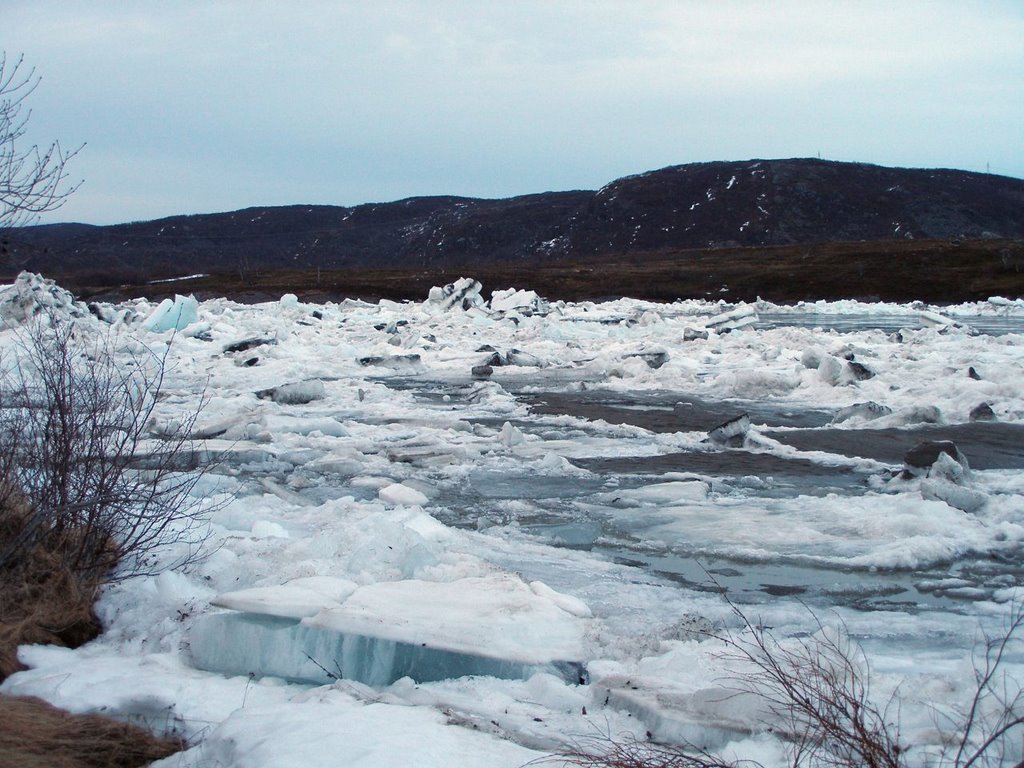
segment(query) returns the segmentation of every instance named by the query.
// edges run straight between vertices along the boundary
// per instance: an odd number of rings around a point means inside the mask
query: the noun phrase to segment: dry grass
[[[97,636],[101,629],[92,607],[100,583],[95,579],[85,579],[67,566],[63,540],[74,536],[74,531],[68,531],[60,538],[46,539],[29,548],[18,558],[0,567],[0,681],[20,668],[16,655],[17,645],[39,643],[75,647]],[[11,490],[8,484],[5,493],[0,494],[0,537],[10,541],[28,522],[32,510],[19,492]]]
[[[94,715],[71,715],[35,698],[0,697],[0,768],[135,768],[172,754],[185,746],[175,739],[160,739],[139,727]]]
[[[67,565],[66,552],[76,534],[70,530],[59,537],[47,538],[24,552],[22,556],[0,568],[0,681],[21,668],[16,649],[21,644],[43,643],[76,647],[98,635],[101,628],[92,607],[100,581],[95,577],[84,578]],[[146,764],[185,748],[179,740],[156,738],[148,730],[95,715],[72,715],[37,699],[0,696],[0,768],[132,768]],[[30,508],[22,495],[7,488],[0,496],[0,537],[13,535],[28,522]]]

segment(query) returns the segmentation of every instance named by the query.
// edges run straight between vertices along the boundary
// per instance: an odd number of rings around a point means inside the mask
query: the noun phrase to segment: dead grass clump
[[[96,637],[102,629],[92,607],[100,584],[98,578],[85,578],[68,567],[66,551],[75,546],[76,531],[72,530],[37,541],[17,558],[4,563],[0,569],[0,681],[21,668],[17,660],[16,650],[18,645],[38,643],[76,647]],[[6,484],[4,493],[0,493],[0,537],[9,540],[29,524],[32,511],[23,495]]]
[[[170,755],[185,748],[180,740],[155,737],[143,728],[110,720],[96,715],[72,715],[35,698],[0,697],[0,768],[136,768]]]

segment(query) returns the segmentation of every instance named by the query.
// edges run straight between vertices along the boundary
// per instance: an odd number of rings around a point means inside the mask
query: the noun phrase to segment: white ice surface
[[[536,416],[514,394],[530,390],[751,400],[796,413],[873,401],[892,410],[887,422],[843,422],[838,429],[888,425],[902,430],[933,408],[945,423],[960,424],[981,401],[989,403],[1001,423],[1024,422],[1024,336],[971,334],[972,320],[1024,318],[1024,302],[1000,299],[952,307],[816,302],[793,308],[686,301],[667,305],[636,301],[553,303],[539,314],[529,295],[496,292],[488,310],[469,279],[458,302],[439,291],[433,302],[345,302],[315,307],[288,299],[257,305],[205,300],[196,313],[210,336],[135,334],[152,307],[143,301],[109,308],[126,359],[155,343],[168,344],[165,392],[155,417],[169,424],[208,398],[196,432],[203,449],[226,459],[195,491],[214,506],[206,559],[188,572],[133,579],[106,588],[97,608],[107,631],[81,650],[23,647],[26,670],[7,679],[0,691],[41,696],[75,711],[101,711],[183,731],[193,746],[167,766],[518,765],[597,729],[670,739],[699,736],[733,754],[784,765],[780,742],[758,723],[745,705],[725,706],[716,697],[729,670],[716,643],[694,628],[738,628],[720,596],[629,564],[630,553],[717,559],[814,567],[822,574],[885,574],[888,569],[933,569],[949,582],[960,582],[959,563],[1018,560],[1024,544],[1024,483],[1018,470],[976,471],[955,493],[982,494],[985,503],[966,513],[922,479],[889,483],[882,463],[800,451],[764,439],[757,450],[863,472],[872,484],[851,494],[773,493],[775,477],[610,476],[578,467],[585,459],[645,458],[710,448],[701,442],[714,422],[688,433],[663,433],[571,415]],[[415,642],[436,642],[478,653],[583,660],[591,673],[588,686],[543,673],[521,681],[468,676],[419,684],[407,679],[374,689],[343,682],[324,687],[205,672],[190,665],[193,629],[212,617],[234,614],[282,617]],[[1010,579],[986,599],[919,608],[825,611],[825,623],[841,620],[865,645],[879,699],[900,685],[910,740],[934,744],[928,706],[961,704],[973,678],[968,660],[978,626],[997,631],[1019,590]],[[842,333],[795,326],[760,331],[742,322],[782,309],[807,316],[939,313],[962,324],[905,328],[898,337],[875,329]],[[767,598],[751,610],[782,637],[811,635],[818,625],[799,602]],[[261,400],[255,394],[291,382],[319,382],[323,396],[305,403]],[[496,367],[488,381],[473,380],[469,370],[491,354],[483,345],[531,363]],[[623,553],[626,563],[550,544],[576,535]],[[253,350],[257,364],[243,368],[223,347],[245,337],[274,340]],[[683,342],[683,330],[731,314],[732,332]],[[875,373],[864,381],[844,375],[849,354]],[[653,349],[668,358],[656,370],[636,355]],[[108,326],[85,316],[82,328],[99,334]],[[840,375],[821,375],[824,359],[837,361]],[[11,350],[15,336],[2,330],[0,344]],[[1010,673],[1024,678],[1016,655]],[[536,532],[563,526],[547,539]]]
[[[533,589],[515,576],[503,575],[471,577],[441,582],[410,580],[377,583],[359,588],[337,608],[327,608],[303,621],[305,625],[345,633],[362,635],[527,663],[541,663],[558,660],[575,661],[583,659],[585,627],[578,617],[588,609],[577,601],[573,613],[562,608],[563,601],[542,586]]]

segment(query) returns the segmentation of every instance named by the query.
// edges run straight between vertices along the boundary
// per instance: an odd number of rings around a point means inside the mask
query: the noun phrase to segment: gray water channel
[[[862,495],[876,485],[880,471],[885,480],[901,468],[904,453],[922,440],[953,440],[976,469],[1024,469],[1024,425],[988,422],[881,429],[841,429],[830,425],[834,413],[826,409],[799,409],[787,404],[736,400],[711,400],[676,391],[628,393],[599,390],[537,392],[535,379],[518,389],[504,378],[501,383],[529,407],[531,417],[512,422],[522,431],[557,440],[579,430],[598,436],[608,434],[608,425],[631,425],[656,433],[695,433],[693,450],[653,455],[575,458],[571,462],[590,474],[536,475],[525,462],[522,469],[473,470],[458,491],[440,500],[437,513],[446,524],[472,528],[512,524],[557,546],[591,551],[698,591],[726,591],[738,602],[757,602],[780,597],[793,597],[817,606],[841,605],[863,610],[963,609],[969,601],[989,598],[995,589],[1024,585],[1022,557],[971,558],[918,570],[838,569],[780,556],[770,562],[739,561],[674,544],[671,551],[651,547],[622,531],[600,511],[611,492],[683,477],[701,478],[719,494],[750,499],[834,495]],[[721,447],[699,440],[709,429],[746,412],[761,434],[802,451],[817,451],[836,456],[836,461],[791,457],[756,449]],[[388,386],[410,390],[425,407],[449,408],[472,394],[473,382],[428,382],[421,379],[388,380]],[[885,468],[862,469],[849,458],[879,461]],[[554,416],[581,419],[579,428],[568,428]],[[475,422],[497,429],[505,421],[496,417]]]

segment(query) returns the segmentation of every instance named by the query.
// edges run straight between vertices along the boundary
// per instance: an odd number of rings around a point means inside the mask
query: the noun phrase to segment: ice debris
[[[924,499],[942,501],[949,505],[968,513],[974,513],[981,509],[987,502],[986,494],[966,486],[970,474],[965,460],[960,454],[960,459],[956,459],[948,452],[940,452],[928,470],[926,478],[921,481],[921,494]]]
[[[731,447],[738,447],[742,446],[751,427],[751,423],[748,414],[744,413],[714,428],[708,432],[708,438],[714,443]]]
[[[422,506],[427,504],[429,500],[425,494],[416,489],[400,483],[394,483],[381,488],[378,492],[379,498],[386,503],[394,505],[413,506]]]
[[[225,345],[223,349],[223,354],[233,354],[248,351],[260,346],[269,345],[275,345],[278,340],[268,337],[248,337]]]
[[[707,330],[721,334],[751,326],[757,323],[759,318],[754,306],[743,306],[720,314],[706,321],[705,326]]]
[[[953,441],[923,441],[918,443],[904,455],[904,466],[911,475],[921,475],[931,468],[942,455],[946,455],[950,457],[958,464],[966,469],[968,465],[967,460]]]
[[[490,310],[497,312],[517,312],[523,315],[546,315],[550,310],[550,304],[533,291],[510,289],[493,291],[490,301]]]
[[[480,293],[482,289],[482,283],[470,278],[461,278],[442,287],[433,287],[429,292],[427,305],[442,311],[449,311],[455,309],[468,310],[472,308],[482,308],[485,303]]]
[[[839,409],[831,421],[832,424],[838,424],[853,420],[856,421],[868,421],[880,418],[891,414],[893,410],[889,407],[872,401],[867,401],[853,404]]]
[[[88,314],[85,308],[75,300],[72,294],[59,286],[52,280],[44,278],[40,275],[24,271],[18,275],[13,284],[0,288],[0,327],[9,328],[24,324],[33,317],[45,312],[50,313],[62,318],[83,317]]]
[[[192,296],[175,295],[174,299],[167,298],[160,303],[142,323],[142,328],[147,331],[158,333],[182,330],[198,320],[198,301]]]
[[[323,382],[317,378],[309,381],[289,383],[256,392],[258,398],[269,399],[279,404],[296,405],[305,404],[317,400],[323,399],[325,395],[325,387]]]
[[[380,367],[398,371],[409,371],[418,370],[422,365],[421,355],[414,353],[408,354],[368,356],[358,358],[357,362],[362,366],[367,367]]]
[[[978,421],[996,421],[996,416],[990,404],[986,402],[982,402],[977,406],[971,409],[969,413],[969,420],[973,422]]]
[[[683,340],[687,342],[698,340],[705,340],[709,338],[709,334],[707,330],[701,330],[688,326],[684,328],[683,335]]]

